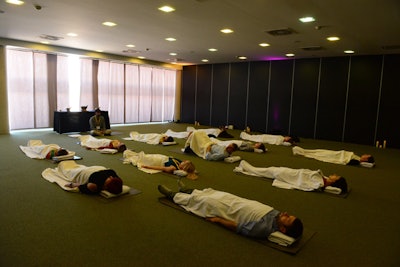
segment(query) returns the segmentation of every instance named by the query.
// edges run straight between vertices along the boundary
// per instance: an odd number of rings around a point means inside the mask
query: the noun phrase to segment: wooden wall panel
[[[348,75],[349,57],[334,57],[332,58],[323,58],[321,64],[321,69],[319,91],[316,134],[315,138],[327,140],[342,141],[345,114],[347,91]]]
[[[351,62],[349,82],[348,97],[346,115],[344,140],[342,141],[348,142],[374,145],[374,135],[376,126],[378,101],[382,66],[382,56],[358,56],[351,58]]]
[[[211,117],[211,121],[210,125],[218,127],[219,126],[223,126],[228,124],[227,117],[228,104],[228,100],[229,80],[230,68],[229,64],[214,64],[213,67],[213,77],[212,94]]]
[[[180,121],[187,123],[194,123],[195,119],[195,113],[196,107],[195,103],[196,99],[196,80],[197,66],[188,66],[183,68],[182,75],[182,83],[181,106],[181,116]]]
[[[228,124],[232,124],[236,128],[245,129],[246,113],[246,107],[248,84],[248,75],[249,63],[231,63],[230,82],[229,101]]]
[[[249,82],[248,102],[247,109],[247,113],[246,124],[250,127],[252,131],[266,132],[267,128],[267,107],[268,103],[269,83],[269,78],[270,62],[264,61],[250,63]]]
[[[387,147],[395,147],[400,148],[400,122],[399,118],[400,110],[400,106],[399,102],[400,98],[400,74],[399,70],[400,62],[400,55],[388,55],[384,57],[384,74],[383,72],[379,114],[376,140],[382,144],[385,139],[387,142]]]
[[[295,65],[294,85],[293,90],[291,124],[290,134],[292,135],[310,138],[314,138],[314,134],[316,115],[316,108],[318,92],[319,71],[320,61],[319,59],[302,59],[300,60],[296,60]]]
[[[293,67],[293,60],[284,60],[282,61],[271,61],[270,93],[268,107],[268,113],[267,132],[274,134],[285,134],[285,135],[289,133],[289,126],[291,102],[292,79]]]
[[[200,65],[197,69],[197,79],[196,102],[196,113],[195,118],[200,124],[205,125],[210,125],[210,120],[211,94],[212,72],[212,65]]]

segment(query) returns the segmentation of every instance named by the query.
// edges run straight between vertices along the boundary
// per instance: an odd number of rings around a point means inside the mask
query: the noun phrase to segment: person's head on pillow
[[[326,178],[324,182],[325,186],[330,186],[334,187],[339,188],[341,189],[341,193],[343,194],[347,193],[348,189],[347,182],[345,178],[335,174],[333,174]]]
[[[230,144],[226,147],[226,151],[230,154],[231,154],[238,149],[238,145],[236,143],[232,143]]]
[[[290,215],[286,212],[282,212],[277,216],[276,221],[280,232],[281,232],[291,237],[296,238],[300,237],[302,235],[303,231],[303,225],[302,221],[298,218],[292,215]]]
[[[68,153],[68,151],[66,149],[62,148],[61,148],[55,152],[55,156],[60,156],[67,155]]]
[[[259,142],[258,142],[256,143],[255,143],[254,147],[255,149],[259,149],[263,151],[261,152],[265,152],[265,145],[263,143]]]
[[[104,184],[104,189],[113,194],[120,194],[122,191],[122,187],[123,183],[121,178],[111,176],[107,178]]]
[[[368,154],[363,154],[360,158],[360,162],[363,162],[374,163],[375,161],[372,155]]]
[[[165,142],[174,142],[174,138],[170,136],[167,136],[165,140]]]
[[[118,140],[112,140],[111,143],[112,148],[116,149],[117,150],[119,151],[117,152],[122,152],[126,150],[126,145]]]

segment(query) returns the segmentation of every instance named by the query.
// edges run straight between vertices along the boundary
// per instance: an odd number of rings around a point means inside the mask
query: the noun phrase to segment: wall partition
[[[181,122],[193,123],[197,120],[200,124],[213,126],[230,125],[243,130],[247,125],[254,131],[276,134],[288,134],[300,137],[348,142],[371,145],[375,145],[376,141],[386,140],[389,147],[400,148],[400,126],[394,119],[400,112],[400,106],[396,101],[399,97],[400,81],[396,69],[400,64],[400,55],[382,55],[297,59],[277,61],[243,62],[238,63],[210,64],[184,67],[182,73]]]

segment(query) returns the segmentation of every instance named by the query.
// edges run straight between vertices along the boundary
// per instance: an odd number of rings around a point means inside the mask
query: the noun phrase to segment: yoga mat
[[[268,240],[264,240],[252,239],[262,244],[290,254],[297,254],[316,233],[315,231],[312,231],[306,228],[304,228],[302,237],[290,246],[287,247],[279,245]],[[192,213],[187,211],[180,206],[176,204],[172,201],[165,197],[160,197],[159,200],[161,203],[194,216],[198,218],[202,218]]]
[[[140,194],[142,192],[139,190],[134,188],[130,188],[129,192],[125,194],[120,195],[115,197],[109,198],[104,197],[100,195],[97,195],[96,199],[103,203],[110,203],[120,199],[123,199],[132,196]]]

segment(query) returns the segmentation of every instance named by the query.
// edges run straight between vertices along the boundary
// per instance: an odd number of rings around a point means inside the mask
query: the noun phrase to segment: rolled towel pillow
[[[337,194],[341,194],[342,190],[339,188],[330,186],[326,186],[324,191],[328,193]]]
[[[360,165],[363,167],[371,168],[375,166],[375,163],[365,162],[360,162]]]
[[[268,240],[282,246],[289,246],[293,244],[296,240],[295,238],[288,236],[279,231],[275,231],[269,235]]]
[[[182,177],[184,177],[188,175],[186,171],[182,170],[176,170],[172,173],[175,175]]]
[[[241,157],[239,156],[232,156],[225,158],[224,161],[229,163],[233,163],[241,160]]]

